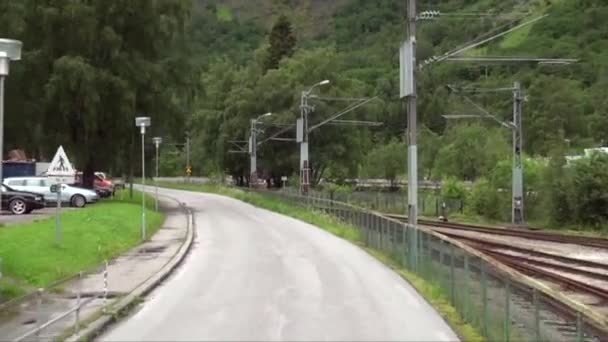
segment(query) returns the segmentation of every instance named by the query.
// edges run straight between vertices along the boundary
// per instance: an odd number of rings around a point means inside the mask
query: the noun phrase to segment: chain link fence
[[[552,290],[545,285],[516,272],[474,249],[462,243],[421,227],[413,229],[406,224],[383,216],[375,212],[332,199],[317,193],[307,196],[285,189],[279,192],[262,192],[267,196],[271,196],[292,204],[327,213],[358,230],[363,243],[369,247],[380,250],[390,255],[404,267],[431,283],[441,288],[463,319],[475,327],[488,341],[607,341],[608,337],[604,323],[584,313],[585,309],[574,302],[557,300],[553,297]]]
[[[327,197],[336,201],[349,203],[386,213],[399,214],[407,213],[407,192],[403,191],[388,192],[376,191],[332,192],[314,190],[310,190],[314,196],[323,197]],[[457,199],[451,199],[442,197],[438,191],[430,190],[420,191],[419,198],[419,212],[421,216],[436,217],[441,215],[445,216],[451,213],[456,213],[463,214],[465,206],[465,201]]]

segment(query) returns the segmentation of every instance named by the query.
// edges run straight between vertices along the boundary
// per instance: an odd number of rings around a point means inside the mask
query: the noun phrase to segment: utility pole
[[[522,157],[521,159],[523,141],[522,140],[522,106],[524,99],[520,81],[516,81],[514,84],[513,97],[514,95],[513,108],[513,159],[512,202],[512,225],[524,225],[524,207],[523,184],[523,176]]]
[[[308,116],[310,112],[313,108],[309,106],[308,101],[313,89],[318,86],[329,84],[330,80],[324,80],[315,84],[305,91],[302,91],[301,96],[301,103],[300,107],[301,111],[301,117],[297,122],[297,140],[300,144],[300,156],[301,194],[307,195],[310,183],[310,174],[309,151],[308,145],[309,141]]]
[[[254,187],[257,183],[257,144],[258,146],[257,137],[258,130],[257,129],[258,121],[273,114],[269,112],[256,117],[258,118],[251,119],[250,136],[249,144],[250,162],[250,187]]]
[[[508,91],[513,93],[513,118],[512,122],[505,121],[490,113],[467,97],[465,96],[466,101],[473,105],[482,114],[466,114],[446,115],[442,116],[447,119],[454,119],[477,118],[491,119],[506,128],[511,130],[513,138],[512,143],[512,148],[513,152],[512,159],[512,222],[513,226],[521,226],[525,225],[524,207],[524,195],[523,186],[524,182],[523,173],[522,153],[523,151],[522,126],[523,103],[525,99],[522,88],[521,83],[517,80],[512,87],[491,89],[475,89],[469,90],[475,92],[495,92]],[[455,88],[448,86],[453,92]]]
[[[407,137],[408,149],[407,153],[408,159],[408,227],[411,232],[409,242],[409,247],[411,251],[410,256],[411,265],[413,269],[417,268],[418,251],[417,210],[417,199],[418,193],[417,184],[418,180],[417,173],[417,117],[416,62],[416,27],[417,15],[416,0],[408,0],[407,17],[408,18],[407,39],[409,39],[409,50],[410,60],[406,62],[411,70],[406,76],[411,78],[411,81],[403,80],[411,83],[411,88],[407,97]]]
[[[250,138],[250,148],[249,146],[250,152],[250,187],[254,187],[257,182],[257,140],[256,123],[256,119],[251,119]]]
[[[303,91],[301,97],[301,107],[300,105],[301,112],[301,123],[298,123],[298,126],[302,125],[297,129],[302,131],[302,140],[300,144],[300,158],[301,182],[300,180],[301,193],[305,195],[309,193],[308,192],[310,181],[310,173],[308,141],[309,134],[308,133],[308,116],[309,112],[308,101],[308,92]]]

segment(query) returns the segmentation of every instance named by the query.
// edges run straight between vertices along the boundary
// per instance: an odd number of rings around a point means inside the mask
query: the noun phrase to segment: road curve
[[[392,271],[357,247],[318,228],[294,219],[267,211],[233,199],[214,195],[162,189],[162,193],[178,198],[196,211],[196,241],[190,254],[174,275],[152,293],[134,314],[115,326],[99,339],[106,341],[246,340],[251,341],[287,340],[314,341],[326,340],[345,341],[393,340],[406,341],[451,341],[459,340],[449,326],[413,288]]]

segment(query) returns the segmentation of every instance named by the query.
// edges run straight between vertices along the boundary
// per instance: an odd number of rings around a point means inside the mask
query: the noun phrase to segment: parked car
[[[1,206],[3,210],[9,210],[12,214],[17,215],[29,214],[34,210],[44,208],[45,206],[45,201],[42,195],[27,192],[17,191],[5,185],[1,185],[2,199]]]
[[[49,205],[57,202],[57,193],[51,191],[51,186],[55,184],[52,180],[44,177],[15,177],[5,179],[5,184],[16,190],[40,194],[44,196],[44,198]],[[91,190],[63,184],[61,186],[61,201],[75,207],[81,208],[85,206],[89,203],[96,203],[99,199],[99,195]]]
[[[95,172],[94,187],[94,191],[102,198],[110,197],[114,194],[115,188],[114,184],[108,179],[107,179],[105,174],[101,172]],[[82,172],[76,172],[76,181],[74,185],[79,187],[83,187]]]

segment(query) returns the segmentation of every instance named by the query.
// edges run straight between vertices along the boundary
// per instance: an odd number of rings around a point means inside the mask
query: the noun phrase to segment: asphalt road
[[[171,190],[161,190],[166,194],[176,197],[196,210],[197,237],[193,250],[174,275],[152,293],[133,315],[125,319],[99,338],[106,341],[231,340],[303,340],[307,341],[334,340],[344,341],[365,340],[453,341],[459,339],[438,314],[416,292],[412,287],[391,270],[354,245],[306,223],[251,206],[242,202],[219,196]]]

